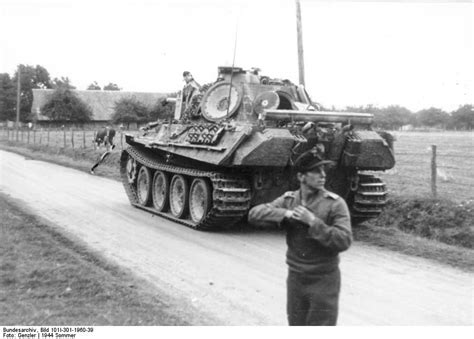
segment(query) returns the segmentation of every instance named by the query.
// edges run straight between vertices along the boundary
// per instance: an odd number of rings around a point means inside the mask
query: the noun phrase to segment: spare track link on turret
[[[205,171],[186,168],[163,163],[151,156],[133,147],[128,147],[126,150],[122,151],[120,168],[122,180],[128,197],[132,205],[139,208],[195,229],[204,230],[218,229],[231,226],[242,219],[247,213],[250,207],[251,193],[248,181],[241,177],[221,173],[213,171]],[[136,189],[128,181],[126,170],[126,165],[129,155],[141,165],[154,170],[161,170],[171,174],[180,174],[195,178],[208,178],[212,184],[212,206],[204,219],[198,225],[189,219],[180,219],[175,217],[170,213],[160,212],[152,207],[143,206],[138,203]]]
[[[387,202],[387,191],[384,182],[380,179],[372,175],[360,174],[359,179],[358,187],[354,194],[354,200],[352,206],[352,215],[355,220],[362,221],[376,217],[381,214]]]

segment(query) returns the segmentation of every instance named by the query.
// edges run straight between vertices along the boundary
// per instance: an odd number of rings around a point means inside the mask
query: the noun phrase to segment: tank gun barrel
[[[365,124],[370,125],[373,121],[373,114],[367,113],[339,112],[320,111],[314,112],[303,111],[287,110],[264,110],[264,120],[293,121],[318,122],[343,123],[348,122],[352,124]]]

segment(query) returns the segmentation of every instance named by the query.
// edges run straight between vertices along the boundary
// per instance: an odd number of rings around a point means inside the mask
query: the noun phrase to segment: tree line
[[[68,121],[78,123],[90,122],[92,118],[92,109],[73,92],[75,88],[68,77],[64,77],[51,79],[48,71],[43,66],[19,65],[12,78],[8,73],[0,73],[0,121],[16,121],[16,96],[18,76],[18,69],[20,69],[21,94],[20,99],[20,121],[27,122],[36,119],[31,112],[33,98],[32,89],[55,89],[50,99],[41,109],[42,113],[52,120]],[[474,129],[474,113],[472,104],[461,105],[456,111],[449,112],[433,107],[414,112],[402,106],[394,105],[386,107],[379,107],[371,105],[354,107],[346,107],[344,111],[352,112],[369,113],[374,114],[374,127],[390,130],[397,130],[407,125],[411,125],[416,128],[425,127],[447,129],[470,130]],[[134,98],[125,98],[116,102],[111,122],[128,124],[151,121],[172,116],[172,105],[163,106],[159,101],[151,108],[146,106]],[[122,89],[116,83],[110,83],[102,87],[94,80],[87,88],[87,90],[101,90],[118,91]],[[322,110],[335,111],[333,107]]]
[[[374,115],[374,121],[373,126],[377,128],[392,130],[398,130],[405,126],[410,125],[415,128],[434,128],[454,130],[472,130],[474,127],[474,112],[472,104],[467,104],[459,106],[457,110],[448,113],[438,108],[433,107],[415,112],[413,112],[406,108],[398,105],[393,105],[380,108],[372,105],[353,107],[348,107],[343,111],[361,113],[370,113]]]
[[[74,92],[75,88],[68,77],[64,77],[51,79],[48,71],[43,66],[19,65],[12,78],[8,73],[0,73],[0,121],[16,121],[16,113],[18,73],[20,73],[20,122],[27,122],[34,121],[36,117],[31,111],[33,100],[33,89],[50,89],[54,90],[47,103],[40,108],[43,115],[54,121],[58,121],[78,123],[85,123],[92,120],[93,114],[91,107],[77,96]],[[172,114],[172,107],[164,106],[159,101],[151,108],[147,107],[132,97],[131,99],[121,99],[115,103],[114,112],[111,123],[126,123],[126,124],[156,120],[160,118],[166,118]],[[85,90],[121,91],[121,88],[116,84],[111,82],[102,87],[94,80]]]

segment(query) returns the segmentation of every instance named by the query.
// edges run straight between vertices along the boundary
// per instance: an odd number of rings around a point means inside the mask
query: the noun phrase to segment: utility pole
[[[297,32],[298,54],[299,76],[299,84],[305,86],[304,69],[303,45],[302,29],[301,18],[301,10],[300,1],[296,0],[296,5],[297,27]]]
[[[20,112],[20,108],[21,90],[21,65],[18,66],[17,79],[17,97],[16,116],[16,128],[18,131],[19,126]]]

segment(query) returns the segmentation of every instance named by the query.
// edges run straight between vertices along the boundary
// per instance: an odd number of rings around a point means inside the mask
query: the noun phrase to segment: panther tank
[[[237,67],[218,67],[218,80],[198,88],[192,97],[186,97],[182,90],[175,98],[167,99],[175,103],[174,118],[150,123],[135,134],[125,134],[126,147],[122,152],[120,162],[121,177],[128,197],[133,206],[200,230],[228,228],[242,220],[253,205],[271,201],[285,192],[297,188],[293,163],[299,155],[310,149],[335,162],[334,166],[327,171],[326,188],[346,199],[353,219],[356,223],[379,215],[387,201],[387,190],[385,185],[374,173],[392,168],[395,163],[392,138],[389,133],[372,130],[373,114],[322,111],[317,103],[312,102],[304,87],[285,80],[260,75],[258,69],[245,70]]]

